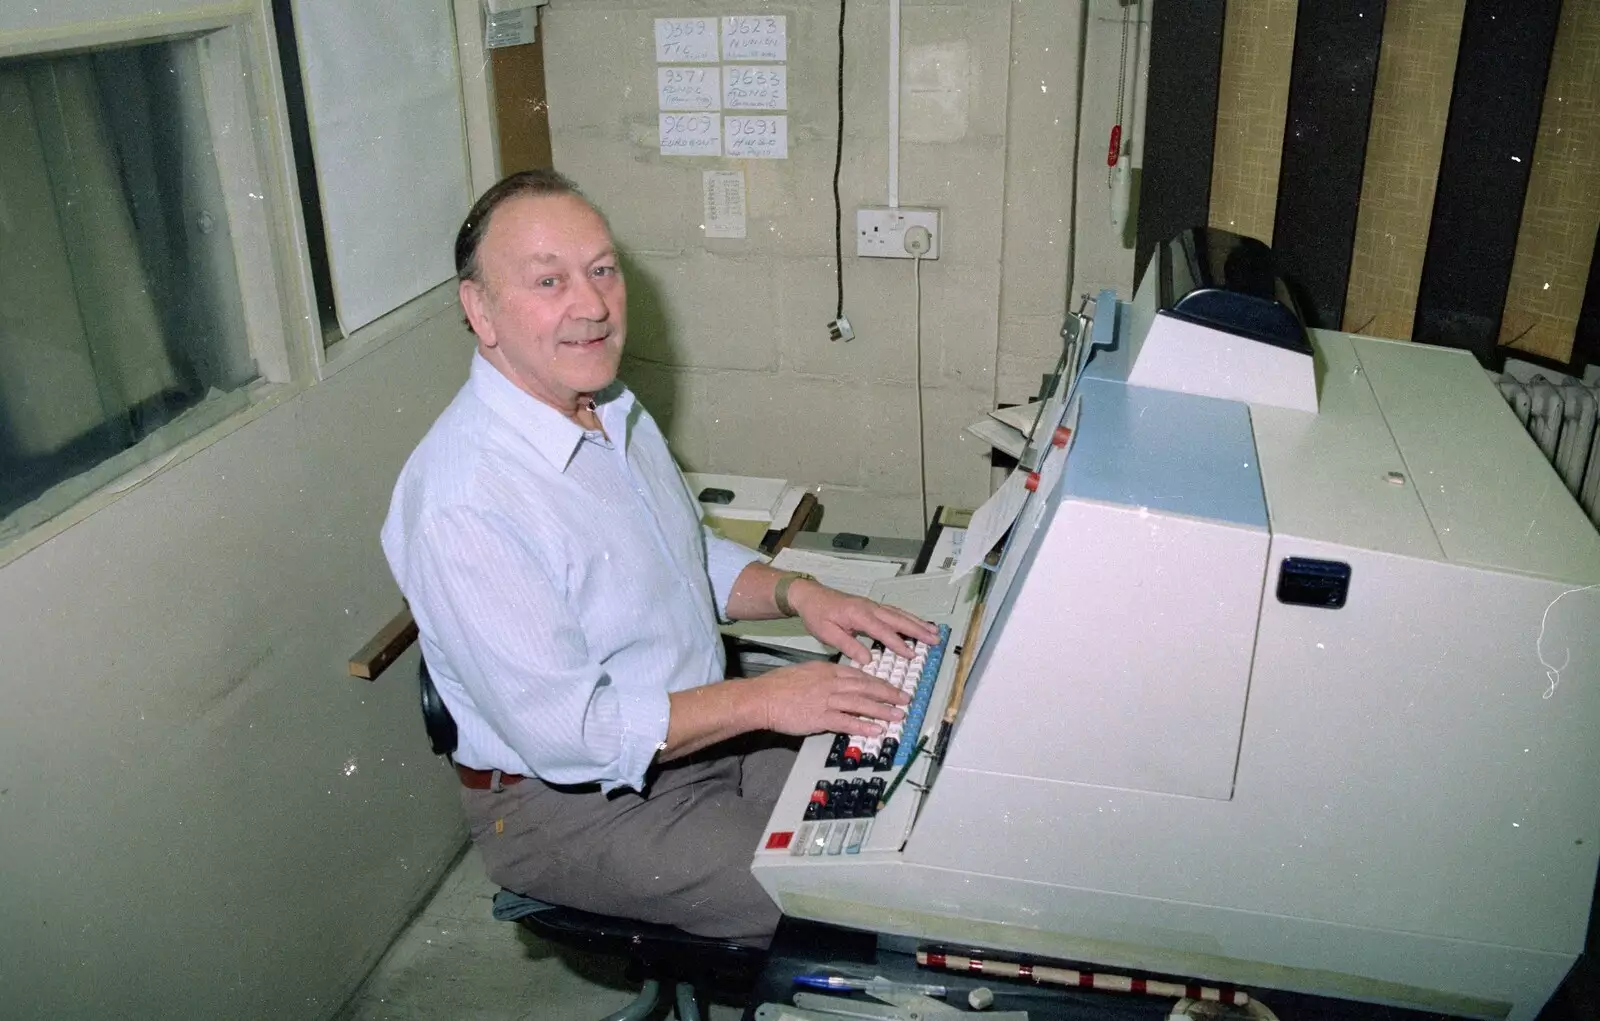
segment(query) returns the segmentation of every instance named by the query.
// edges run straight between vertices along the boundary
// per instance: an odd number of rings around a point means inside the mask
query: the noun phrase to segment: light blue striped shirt
[[[736,577],[758,554],[710,533],[656,422],[620,383],[596,399],[604,433],[588,431],[521,390],[475,353],[468,381],[412,454],[400,476],[382,533],[382,549],[419,625],[422,649],[438,690],[459,726],[458,763],[538,777],[560,785],[599,781],[604,789],[638,788],[667,731],[670,693],[723,679],[725,664],[717,626]]]

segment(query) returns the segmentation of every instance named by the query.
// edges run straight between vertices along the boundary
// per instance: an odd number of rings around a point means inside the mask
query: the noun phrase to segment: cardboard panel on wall
[[[453,276],[452,238],[471,200],[462,98],[451,6],[447,0],[395,5],[379,0],[346,0],[340,4],[295,0],[294,14],[339,324],[347,335]]]

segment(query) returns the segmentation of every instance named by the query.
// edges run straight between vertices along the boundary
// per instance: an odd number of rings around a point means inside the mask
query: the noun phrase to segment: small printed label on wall
[[[740,170],[728,171],[703,171],[704,232],[706,238],[745,238],[747,234],[746,194],[744,173]]]
[[[688,156],[718,156],[722,155],[720,128],[720,117],[714,113],[663,113],[659,114],[659,142],[661,155]]]
[[[485,43],[486,50],[529,44],[536,41],[537,7],[525,7],[489,13],[487,17]]]
[[[723,87],[722,106],[727,109],[762,110],[783,110],[787,108],[787,84],[786,65],[729,65],[722,68]]]
[[[658,67],[658,91],[659,109],[663,111],[713,111],[721,108],[720,68],[714,67]]]
[[[786,15],[761,15],[757,16],[734,16],[721,18],[723,58],[727,60],[772,61],[786,61]]]
[[[655,18],[656,59],[657,63],[715,63],[719,60],[718,47],[717,18]]]
[[[783,159],[788,157],[787,142],[787,116],[738,116],[728,115],[724,117],[725,154],[730,157],[745,158]]]

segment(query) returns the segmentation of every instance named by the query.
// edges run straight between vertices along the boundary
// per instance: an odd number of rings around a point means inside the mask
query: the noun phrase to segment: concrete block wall
[[[833,171],[835,139],[838,5],[816,2],[716,4],[700,0],[552,0],[542,20],[554,161],[606,211],[625,256],[630,294],[630,340],[623,375],[665,427],[680,461],[690,470],[776,475],[822,485],[826,528],[918,535],[916,290],[910,261],[857,259],[852,252],[855,209],[887,202],[888,0],[851,0],[846,28],[844,157],[839,186],[843,206],[845,310],[859,337],[851,343],[830,343],[825,329],[835,310]],[[977,506],[990,492],[988,450],[961,430],[1001,401],[1026,400],[1055,359],[1068,286],[1082,5],[1038,0],[969,0],[960,4],[904,0],[902,18],[900,202],[942,210],[941,256],[921,267],[921,346],[929,505]],[[787,16],[789,158],[781,161],[664,157],[658,153],[654,18],[778,13]],[[739,168],[746,172],[749,236],[738,240],[705,239],[700,199],[702,170]]]

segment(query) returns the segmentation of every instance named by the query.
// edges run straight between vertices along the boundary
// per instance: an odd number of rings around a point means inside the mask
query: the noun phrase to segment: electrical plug
[[[919,225],[908,227],[904,235],[904,248],[910,254],[917,257],[925,256],[931,251],[932,235],[926,227]]]

